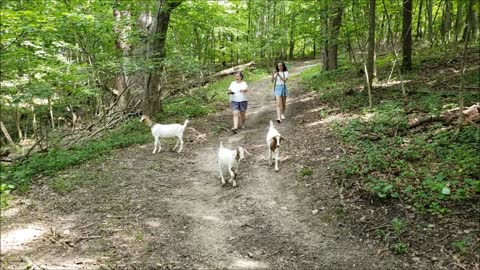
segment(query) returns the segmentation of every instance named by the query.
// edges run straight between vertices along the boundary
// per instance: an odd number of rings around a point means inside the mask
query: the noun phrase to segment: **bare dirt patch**
[[[82,184],[68,194],[56,194],[46,184],[53,179],[44,179],[16,204],[21,209],[16,213],[2,217],[2,239],[18,230],[32,228],[34,236],[2,247],[2,265],[4,269],[24,268],[28,261],[36,267],[50,269],[346,269],[393,269],[410,268],[401,259],[384,250],[375,242],[358,238],[337,218],[343,214],[339,192],[333,180],[331,165],[341,151],[336,141],[326,128],[327,122],[320,117],[321,106],[312,94],[305,94],[294,77],[288,83],[292,94],[288,102],[287,119],[277,128],[287,140],[281,151],[282,160],[279,174],[268,166],[265,138],[269,120],[275,118],[273,96],[269,78],[250,84],[252,92],[250,97],[247,126],[236,135],[223,131],[216,135],[217,126],[230,126],[231,116],[227,110],[204,119],[192,120],[185,134],[184,151],[179,154],[167,150],[174,145],[165,146],[163,152],[155,155],[151,153],[153,142],[147,145],[119,150],[101,162],[92,162],[67,171],[57,177],[74,178]],[[252,154],[241,164],[237,188],[222,186],[219,181],[216,154],[220,140],[228,147],[244,146]],[[312,63],[302,62],[290,67],[291,74],[295,74]],[[299,171],[307,166],[314,173],[309,176],[300,176]]]

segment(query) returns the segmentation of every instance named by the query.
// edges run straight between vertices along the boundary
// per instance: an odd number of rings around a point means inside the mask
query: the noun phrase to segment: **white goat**
[[[268,154],[269,164],[271,167],[272,163],[272,156],[275,160],[275,171],[279,171],[278,165],[280,146],[280,144],[284,139],[280,134],[275,128],[273,124],[273,121],[270,121],[270,126],[267,135],[266,139],[268,148]]]
[[[220,141],[220,146],[218,152],[218,160],[220,177],[223,185],[226,183],[223,174],[223,169],[226,167],[230,175],[229,182],[233,182],[233,187],[238,186],[235,180],[237,175],[239,162],[245,158],[245,153],[250,154],[244,148],[240,147],[234,150],[229,149],[222,146],[224,145]]]
[[[176,149],[180,145],[179,150],[178,148],[178,153],[180,153],[183,147],[183,133],[186,127],[189,120],[185,120],[184,125],[176,124],[169,124],[165,125],[154,123],[152,121],[147,115],[143,115],[140,121],[144,123],[151,128],[152,134],[155,139],[155,143],[153,153],[158,152],[162,151],[161,150],[160,138],[168,138],[175,137],[177,140],[176,144],[172,151]],[[158,150],[156,149],[158,145]]]

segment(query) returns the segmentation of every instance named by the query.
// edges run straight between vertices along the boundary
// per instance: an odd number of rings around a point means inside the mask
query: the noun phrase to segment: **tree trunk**
[[[427,18],[428,26],[427,24],[428,30],[428,37],[430,44],[433,44],[433,4],[433,0],[426,0],[426,6]]]
[[[416,36],[416,40],[417,40],[422,37],[421,25],[422,17],[422,12],[423,4],[424,0],[420,0],[418,16],[417,21]]]
[[[147,58],[151,63],[155,63],[155,65],[144,78],[143,113],[150,116],[153,116],[163,111],[161,96],[161,81],[160,79],[162,71],[162,66],[161,62],[166,55],[165,44],[170,16],[172,10],[182,3],[180,1],[172,2],[165,0],[157,0],[156,9],[156,13],[153,19],[147,41],[147,49],[146,54]]]
[[[115,85],[116,93],[119,97],[120,101],[118,103],[119,109],[122,110],[127,107],[127,103],[129,99],[129,94],[127,84],[126,66],[131,49],[131,46],[128,45],[127,41],[129,37],[129,32],[131,31],[131,27],[129,23],[131,15],[129,11],[124,11],[114,10],[114,15],[115,23],[114,30],[117,36],[115,42],[115,46],[121,55],[122,68],[117,73],[115,76]]]
[[[376,4],[376,0],[369,0],[369,11],[368,20],[369,24],[368,33],[368,52],[367,61],[368,81],[368,85],[370,89],[372,86],[373,81],[376,76],[375,71],[375,18]]]
[[[402,71],[408,71],[412,69],[412,39],[411,35],[412,25],[412,0],[403,0],[403,13],[402,36],[402,55],[403,53],[402,62]]]
[[[338,53],[338,39],[339,31],[341,26],[343,11],[343,6],[341,2],[336,2],[336,6],[335,9],[336,12],[330,26],[330,31],[329,40],[330,38],[328,53],[328,70],[333,70],[337,69],[338,65],[338,61],[337,57]]]
[[[449,40],[449,35],[451,27],[452,21],[452,13],[453,5],[451,1],[452,0],[445,0],[444,10],[442,18],[442,22],[440,28],[441,35],[444,43],[446,44]]]
[[[328,32],[328,6],[326,1],[319,3],[322,5],[320,17],[321,17],[321,38],[323,45],[321,48],[321,53],[320,58],[321,56],[322,70],[327,71],[329,66],[328,61],[328,49],[329,45]]]
[[[477,25],[477,20],[474,8],[474,1],[476,0],[467,0],[467,11],[466,22],[463,34],[463,40],[471,39],[474,40],[475,38],[476,30],[477,28],[476,23]]]
[[[461,29],[462,23],[462,18],[463,16],[462,11],[463,5],[463,1],[458,1],[457,4],[457,11],[455,25],[455,30],[454,41],[455,43],[459,40],[458,39]]]
[[[295,38],[294,34],[295,32],[295,25],[296,11],[292,12],[290,22],[289,41],[289,59],[293,59],[294,57]]]
[[[4,125],[2,121],[0,121],[0,127],[2,132],[6,138],[9,144],[13,147],[15,146],[15,144],[10,135],[8,131]]]

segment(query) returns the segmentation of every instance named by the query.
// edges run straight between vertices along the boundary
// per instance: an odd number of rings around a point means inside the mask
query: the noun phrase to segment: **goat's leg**
[[[226,183],[225,180],[223,176],[222,167],[219,161],[219,171],[222,184],[223,187]]]
[[[172,150],[173,151],[178,147],[179,143],[179,139],[180,138],[176,137],[176,143]]]
[[[233,181],[234,185],[235,186],[236,186],[235,177],[236,176],[234,172],[233,173],[231,164],[229,164],[228,169],[229,175],[230,173],[229,183]]]
[[[238,174],[238,163],[234,171],[232,172],[234,172],[233,181],[233,187],[236,187],[237,186],[236,179],[236,178]]]
[[[183,148],[183,141],[182,137],[178,137],[178,140],[180,144],[180,149],[179,147],[178,153],[180,153]]]
[[[154,145],[153,153],[152,151],[153,155],[156,151],[158,146],[160,145],[159,140],[156,136],[155,138]]]
[[[269,167],[270,166],[272,165],[272,152],[269,147],[268,152]]]
[[[275,152],[275,171],[278,172],[279,170],[278,166],[279,154],[279,149],[277,148]]]

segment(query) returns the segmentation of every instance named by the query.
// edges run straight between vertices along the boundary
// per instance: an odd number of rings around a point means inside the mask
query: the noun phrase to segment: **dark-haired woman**
[[[274,93],[276,101],[277,117],[277,122],[281,124],[281,121],[285,119],[286,101],[288,94],[286,83],[288,79],[288,70],[283,61],[278,63],[275,67],[272,77],[272,81],[275,85],[274,89]]]
[[[230,96],[231,105],[231,109],[233,113],[233,125],[232,132],[237,133],[239,127],[242,128],[244,127],[246,116],[246,111],[248,106],[248,102],[246,94],[248,91],[248,87],[247,83],[243,80],[243,76],[242,72],[236,72],[235,75],[235,80],[230,84],[228,93]]]

